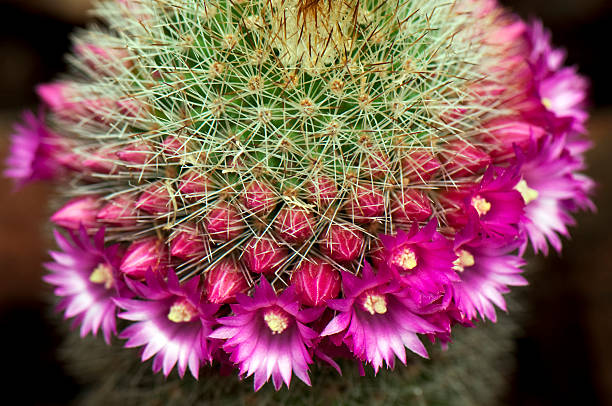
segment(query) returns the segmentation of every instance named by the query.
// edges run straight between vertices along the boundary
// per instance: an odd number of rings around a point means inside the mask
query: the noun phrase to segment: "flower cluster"
[[[309,367],[317,358],[339,369],[336,359],[344,356],[372,366],[374,371],[408,361],[407,353],[428,357],[422,338],[447,345],[455,325],[474,326],[478,320],[496,321],[496,308],[506,310],[504,293],[527,282],[521,274],[527,247],[547,255],[549,244],[558,252],[576,210],[591,208],[592,181],[582,174],[589,142],[585,134],[587,82],[572,67],[564,67],[564,52],[551,46],[550,35],[539,22],[524,22],[491,0],[379,2],[371,1],[297,1],[211,1],[201,8],[186,0],[102,2],[96,12],[110,26],[104,31],[93,28],[77,38],[72,63],[81,76],[37,88],[45,110],[17,125],[5,174],[21,185],[36,180],[55,180],[68,201],[51,216],[59,251],[52,252],[45,281],[54,286],[60,309],[86,335],[101,330],[107,343],[115,335],[129,347],[142,347],[142,361],[153,358],[153,370],[168,375],[175,367],[182,378],[188,369],[196,379],[203,365],[218,363],[237,369],[240,377],[253,377],[256,391],[271,379],[277,390],[294,375],[309,385]],[[315,19],[343,29],[334,35]]]

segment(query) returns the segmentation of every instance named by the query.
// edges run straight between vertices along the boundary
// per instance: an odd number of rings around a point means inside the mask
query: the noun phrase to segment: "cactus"
[[[229,357],[244,376],[255,374],[256,389],[272,377],[276,388],[289,383],[293,372],[306,383],[313,355],[332,360],[319,349],[333,344],[378,369],[406,359],[405,349],[427,356],[417,333],[448,343],[452,326],[480,317],[495,320],[495,306],[506,308],[502,295],[511,286],[526,284],[520,269],[527,240],[540,252],[550,243],[558,250],[573,210],[590,207],[590,180],[577,172],[583,169],[585,81],[571,68],[566,68],[539,23],[526,24],[491,0],[410,0],[398,2],[370,0],[126,0],[100,2],[94,11],[107,28],[92,27],[76,34],[70,74],[58,82],[39,86],[38,93],[50,112],[45,122],[60,136],[45,157],[65,180],[61,192],[72,198],[51,220],[71,234],[75,244],[90,245],[86,234],[97,236],[123,253],[116,274],[133,292],[116,300],[125,320],[139,320],[120,335],[131,345],[146,345],[145,358],[155,355],[154,369],[168,373],[177,362],[182,374],[188,361],[193,374],[200,362]],[[204,351],[180,355],[154,338],[147,344],[134,326],[147,324],[136,310],[146,305],[167,311],[170,322],[205,326]],[[254,328],[279,351],[266,368],[244,353],[265,354]],[[364,332],[380,339],[376,345],[363,339]],[[571,91],[571,107],[559,101]],[[541,213],[552,207],[553,220]],[[197,288],[202,297],[189,303]],[[247,330],[232,337],[237,325]],[[301,354],[286,359],[284,350]]]

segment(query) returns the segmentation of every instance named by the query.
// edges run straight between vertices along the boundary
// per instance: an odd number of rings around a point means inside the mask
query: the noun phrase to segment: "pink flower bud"
[[[351,225],[339,224],[332,224],[327,232],[323,237],[319,244],[321,251],[332,259],[339,262],[349,262],[355,260],[360,254],[364,244],[364,235],[359,229]]]
[[[338,195],[338,189],[335,182],[330,178],[324,175],[319,177],[309,185],[308,192],[309,190],[309,202],[323,208],[327,207],[335,201]]]
[[[532,140],[537,140],[547,133],[542,128],[518,119],[508,118],[500,118],[489,121],[485,126],[485,132],[482,136],[483,141],[488,144],[495,145],[501,144],[500,149],[492,151],[491,154],[494,158],[510,153],[514,157],[514,145],[524,148]]]
[[[391,165],[389,159],[387,155],[381,151],[376,149],[372,150],[368,149],[368,151],[362,159],[362,171],[365,172],[360,174],[362,177],[375,179],[383,177],[391,171]]]
[[[179,225],[178,230],[171,242],[171,255],[186,260],[202,257],[206,255],[206,248],[204,242],[203,236],[199,230],[197,225],[192,223]]]
[[[265,216],[269,214],[275,206],[277,200],[274,191],[264,183],[257,181],[252,181],[247,187],[244,192],[242,201],[245,207],[252,212],[258,215]]]
[[[134,279],[142,279],[148,270],[165,275],[168,267],[167,249],[164,243],[156,237],[150,237],[145,239],[134,241],[128,248],[119,267],[121,272]]]
[[[52,111],[57,112],[65,109],[72,104],[69,100],[73,93],[74,93],[69,84],[60,82],[54,82],[56,83],[41,84],[36,87],[36,92],[45,105],[49,107]]]
[[[51,220],[54,223],[62,227],[73,230],[78,230],[81,224],[88,230],[91,230],[97,228],[96,216],[100,206],[100,202],[98,197],[90,196],[76,198],[71,200],[54,214],[52,215]]]
[[[458,140],[449,143],[445,148],[445,170],[450,174],[457,177],[474,175],[478,173],[483,169],[487,167],[491,164],[491,157],[479,148],[463,141]]]
[[[106,174],[111,174],[115,172],[117,168],[116,159],[116,152],[111,149],[107,148],[94,151],[87,153],[87,158],[81,161],[81,165],[86,169],[92,172]]]
[[[238,293],[245,293],[249,288],[244,276],[233,259],[224,258],[208,271],[205,281],[205,287],[208,300],[212,303],[219,304],[236,302],[235,297]]]
[[[383,193],[372,185],[367,186],[357,186],[352,198],[349,200],[347,210],[355,222],[365,223],[384,215],[385,211],[385,203]]]
[[[291,278],[291,285],[295,287],[296,293],[301,303],[308,306],[320,306],[330,299],[336,298],[340,290],[341,280],[339,272],[333,268],[330,264],[318,258],[304,259],[297,268],[293,272]]]
[[[148,186],[140,195],[135,207],[150,214],[159,216],[160,215],[166,214],[172,209],[171,197],[167,186],[161,182],[155,182]]]
[[[135,206],[135,202],[132,196],[124,195],[119,195],[103,206],[97,214],[98,221],[108,224],[127,227],[136,225],[138,214]]]
[[[287,248],[279,244],[271,238],[266,236],[260,237],[255,236],[245,246],[243,252],[242,260],[249,270],[256,273],[271,273],[277,270],[283,264],[288,260],[288,252]]]
[[[430,201],[424,192],[416,189],[406,189],[402,192],[398,192],[391,201],[392,211],[392,216],[395,222],[409,225],[416,221],[425,221],[433,214]]]
[[[315,223],[313,217],[306,209],[295,207],[284,206],[278,214],[274,222],[275,229],[279,237],[288,243],[293,244],[300,244],[312,236],[314,232]]]
[[[212,182],[202,174],[192,170],[187,172],[180,177],[178,189],[186,199],[196,199],[205,198],[212,190]]]
[[[169,136],[162,142],[162,148],[164,153],[168,159],[173,160],[178,160],[182,156],[186,154],[187,150],[187,142],[176,136]]]
[[[93,44],[79,44],[75,46],[75,53],[83,59],[91,69],[99,73],[119,74],[120,70],[118,68],[118,63],[129,69],[133,66],[133,61],[129,60],[130,54],[126,49],[107,48],[98,46]]]
[[[133,98],[131,99],[117,100],[117,105],[120,113],[132,118],[137,119],[144,119],[150,111],[150,106],[145,103],[141,100]]]
[[[130,164],[138,165],[138,169],[140,170],[143,169],[139,166],[153,163],[154,155],[150,147],[147,143],[143,142],[136,142],[130,144],[117,152],[116,154],[118,158]]]
[[[229,241],[239,236],[242,232],[244,228],[244,222],[234,207],[225,201],[218,201],[208,213],[205,219],[205,224],[206,230],[212,240],[221,242],[225,241]]]
[[[415,183],[428,182],[439,169],[441,164],[430,152],[419,150],[417,150],[410,153],[407,157],[403,158],[401,162],[402,164],[403,177],[409,178],[411,182]]]

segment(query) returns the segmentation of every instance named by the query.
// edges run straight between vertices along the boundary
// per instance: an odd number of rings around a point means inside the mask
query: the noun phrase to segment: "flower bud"
[[[435,173],[439,170],[441,163],[433,155],[433,154],[427,151],[415,150],[406,157],[402,159],[401,163],[402,165],[402,176],[409,179],[412,183],[421,183],[429,181]]]
[[[274,191],[268,186],[265,183],[257,181],[253,181],[245,189],[242,200],[245,207],[251,212],[261,216],[267,216],[276,205],[276,197]]]
[[[354,260],[360,255],[364,242],[364,237],[362,232],[356,227],[343,224],[332,224],[327,232],[323,237],[319,244],[321,251],[332,259],[339,262],[349,262]]]
[[[162,144],[163,151],[167,158],[167,159],[175,161],[179,160],[181,156],[185,155],[187,151],[187,142],[176,136],[171,135],[164,140]]]
[[[338,189],[335,182],[328,177],[323,175],[316,178],[308,187],[309,195],[309,202],[323,208],[327,207],[333,203],[338,196]]]
[[[133,62],[129,60],[130,54],[126,49],[122,49],[101,47],[93,44],[79,44],[75,46],[75,53],[83,59],[91,69],[99,73],[106,73],[115,75],[119,74],[118,63],[121,63],[124,67],[129,69],[133,66]]]
[[[51,221],[58,225],[67,229],[76,230],[82,225],[88,230],[95,229],[98,225],[96,221],[96,217],[100,204],[98,197],[90,196],[76,198],[71,200],[54,214],[51,217]]]
[[[224,258],[208,271],[205,281],[205,287],[208,300],[212,303],[219,304],[236,302],[235,297],[237,293],[245,293],[248,289],[248,285],[246,280],[234,260],[228,258]]]
[[[129,164],[137,165],[137,167],[140,171],[142,169],[142,165],[146,165],[152,163],[154,158],[153,152],[148,144],[144,142],[135,142],[123,148],[116,153],[117,157],[123,161]]]
[[[339,272],[332,267],[329,263],[317,258],[304,259],[299,266],[293,271],[291,279],[291,285],[295,287],[296,293],[301,303],[308,306],[318,306],[324,304],[327,300],[332,299],[338,296],[340,290],[341,280]]]
[[[225,201],[218,201],[207,214],[205,218],[205,224],[206,230],[212,240],[221,242],[225,241],[229,241],[239,236],[242,232],[244,228],[244,222],[234,207]]]
[[[111,200],[101,208],[97,215],[98,221],[108,224],[120,226],[136,226],[138,214],[135,206],[135,202],[132,196],[124,195],[119,195]]]
[[[256,273],[271,273],[277,270],[279,266],[286,262],[288,258],[288,252],[287,248],[279,244],[271,238],[266,236],[261,237],[255,236],[245,245],[242,260],[249,270]]]
[[[377,179],[385,177],[391,170],[391,164],[387,155],[383,151],[374,149],[375,150],[369,150],[364,158],[362,158],[362,171],[364,172],[361,176],[369,179],[370,178]]]
[[[121,272],[134,279],[143,279],[146,273],[150,268],[154,273],[166,274],[168,265],[167,252],[165,244],[156,237],[150,237],[142,240],[134,241],[128,248],[123,258],[119,268]]]
[[[37,86],[36,91],[39,97],[45,105],[55,112],[62,111],[72,104],[69,100],[69,97],[74,93],[69,84],[61,82],[57,82],[53,83],[43,84]]]
[[[192,223],[179,225],[177,232],[171,242],[171,255],[186,260],[202,257],[206,254],[206,248],[204,242],[203,236],[199,231],[197,225]]]
[[[425,221],[433,214],[430,202],[428,198],[423,191],[412,189],[407,189],[402,192],[398,192],[391,201],[392,211],[392,216],[395,221],[404,224],[410,225],[415,221]]]
[[[368,186],[357,186],[356,190],[349,201],[347,210],[355,222],[365,223],[384,215],[385,211],[385,206],[384,197],[381,191],[377,189],[373,184]]]
[[[114,173],[117,167],[116,162],[116,153],[113,149],[107,148],[88,152],[85,159],[80,163],[84,168],[92,172],[107,174],[111,174]]]
[[[186,199],[200,199],[208,196],[212,189],[212,182],[203,175],[195,171],[188,171],[180,177],[178,189]]]
[[[148,186],[140,195],[135,207],[150,214],[160,216],[158,215],[167,214],[171,209],[171,197],[167,186],[161,182],[157,182]]]
[[[445,165],[445,170],[450,174],[457,177],[474,175],[491,164],[491,157],[479,148],[463,141],[454,141],[449,143],[445,150],[446,151],[445,156],[446,160]]]
[[[276,231],[281,239],[291,244],[298,244],[302,243],[313,235],[314,231],[314,220],[311,214],[305,209],[298,207],[292,207],[286,206],[281,209],[276,218],[274,224]]]

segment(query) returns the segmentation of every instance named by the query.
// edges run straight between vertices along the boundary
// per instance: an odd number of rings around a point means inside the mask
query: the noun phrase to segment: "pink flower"
[[[380,236],[384,249],[382,255],[385,261],[383,267],[388,267],[392,275],[400,281],[402,285],[419,292],[426,297],[433,296],[438,297],[444,294],[445,286],[451,282],[459,279],[453,269],[453,262],[456,258],[450,242],[436,230],[437,222],[432,220],[420,230],[416,222],[408,233],[398,229],[396,236],[382,235]]]
[[[126,311],[119,314],[120,318],[134,322],[121,332],[119,337],[127,340],[125,347],[130,348],[144,346],[141,357],[143,362],[154,356],[153,365],[154,372],[162,371],[166,377],[177,364],[179,375],[183,377],[188,366],[192,375],[197,379],[201,363],[212,361],[213,344],[207,339],[215,322],[214,316],[220,306],[207,303],[203,300],[197,277],[181,285],[174,271],[169,271],[166,280],[160,275],[149,270],[146,274],[146,284],[133,281],[129,281],[130,286],[141,300],[123,299],[115,299],[115,303]]]
[[[23,117],[24,124],[15,124],[14,132],[11,136],[11,145],[9,154],[6,160],[6,169],[3,176],[13,179],[18,187],[34,181],[43,180],[53,180],[59,176],[61,169],[60,155],[62,151],[60,137],[54,134],[47,128],[41,115],[37,117],[31,112],[24,112]]]
[[[573,158],[565,146],[566,136],[555,137],[547,136],[537,142],[533,141],[523,156],[520,168],[521,180],[516,187],[523,197],[525,204],[525,221],[521,222],[521,227],[526,233],[535,252],[548,253],[548,243],[559,253],[562,245],[559,236],[570,236],[566,225],[573,225],[574,221],[569,212],[567,202],[577,198],[581,203],[583,199],[588,200],[588,185],[585,192],[585,180],[574,173],[581,168],[581,162]],[[521,249],[524,250],[527,240]]]
[[[502,295],[510,291],[509,286],[522,286],[527,285],[527,281],[520,275],[522,272],[521,267],[526,263],[520,256],[510,254],[521,244],[518,240],[510,242],[502,240],[489,238],[478,235],[475,219],[458,235],[455,244],[455,251],[457,258],[454,264],[454,269],[459,273],[461,280],[452,283],[453,297],[457,307],[468,319],[474,319],[478,314],[482,318],[496,322],[496,314],[494,305],[505,311],[506,307],[505,301]]]
[[[230,356],[230,361],[237,364],[242,378],[255,374],[254,387],[257,391],[272,377],[275,389],[279,390],[283,382],[289,387],[293,371],[304,383],[310,385],[307,366],[313,362],[309,350],[318,334],[305,325],[320,316],[320,311],[313,309],[301,310],[293,287],[286,288],[279,297],[266,279],[262,277],[252,296],[238,295],[238,304],[231,305],[233,315],[216,320],[221,324],[209,337],[224,340],[223,348]]]
[[[113,298],[131,295],[118,271],[118,262],[120,257],[118,253],[118,245],[105,247],[104,240],[104,229],[100,229],[91,241],[85,230],[82,226],[78,232],[69,232],[69,239],[58,232],[54,231],[56,243],[62,251],[50,251],[53,261],[44,265],[51,272],[43,277],[44,281],[55,286],[54,294],[61,298],[57,309],[63,310],[66,318],[74,318],[74,326],[80,325],[80,333],[82,338],[91,332],[94,336],[101,328],[106,343],[110,344],[111,335],[116,333],[116,306]]]
[[[362,276],[360,278],[346,272],[342,273],[342,280],[344,299],[329,300],[327,305],[338,313],[323,330],[321,336],[339,335],[356,358],[369,362],[377,373],[385,361],[388,367],[394,368],[395,357],[399,358],[402,363],[406,363],[406,348],[427,359],[427,351],[416,334],[435,333],[438,329],[415,312],[416,305],[412,301],[406,291],[393,281],[392,275],[383,269],[375,275],[369,263],[365,263]]]

